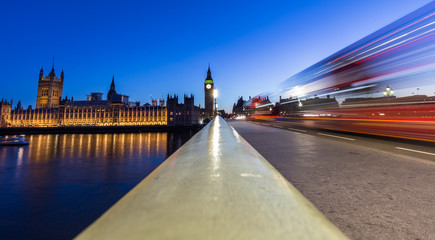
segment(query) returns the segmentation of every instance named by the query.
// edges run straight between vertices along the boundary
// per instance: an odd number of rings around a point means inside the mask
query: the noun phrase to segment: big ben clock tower
[[[214,105],[213,103],[214,99],[213,92],[214,88],[214,84],[213,80],[211,76],[210,65],[208,68],[207,76],[204,83],[205,101],[205,117],[211,120],[214,114]]]

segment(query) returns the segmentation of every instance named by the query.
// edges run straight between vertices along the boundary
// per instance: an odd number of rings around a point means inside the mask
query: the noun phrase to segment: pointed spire
[[[115,90],[114,76],[113,74],[112,78],[111,87],[110,85],[110,90],[116,91]]]
[[[209,63],[207,74],[206,81],[209,80],[213,80],[211,76],[210,64]]]
[[[53,57],[52,70],[51,69],[50,75],[55,75],[54,64],[54,55]]]
[[[19,100],[17,105],[16,108],[18,110],[22,109],[21,102],[21,100]]]

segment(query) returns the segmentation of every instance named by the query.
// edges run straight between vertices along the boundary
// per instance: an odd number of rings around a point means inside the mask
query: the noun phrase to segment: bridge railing
[[[332,224],[297,190],[229,125],[222,118],[217,117],[193,137],[154,171],[79,235],[75,239],[276,239],[348,239]]]

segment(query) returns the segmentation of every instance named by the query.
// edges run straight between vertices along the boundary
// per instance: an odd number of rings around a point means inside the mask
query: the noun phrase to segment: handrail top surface
[[[75,238],[77,239],[348,239],[331,223],[297,190],[227,123],[220,117],[216,117],[206,126],[173,154],[162,164],[91,225]]]

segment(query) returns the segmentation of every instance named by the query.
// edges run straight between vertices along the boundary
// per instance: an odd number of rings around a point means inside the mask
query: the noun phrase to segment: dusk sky
[[[53,55],[55,59],[55,70],[58,77],[63,68],[65,75],[63,96],[73,96],[75,100],[84,100],[90,92],[102,92],[106,95],[114,74],[117,93],[129,95],[131,101],[150,102],[152,98],[166,98],[167,94],[194,94],[196,105],[204,106],[203,84],[209,62],[219,97],[219,108],[229,112],[239,96],[254,96],[264,91],[273,90],[276,85],[293,75],[401,17],[430,2],[426,0],[319,0],[255,1],[220,1],[14,1],[2,2],[0,18],[2,23],[0,43],[1,49],[0,67],[1,73],[0,98],[14,99],[14,106],[20,99],[24,106],[35,106],[39,71],[43,67],[45,76],[50,72]]]

